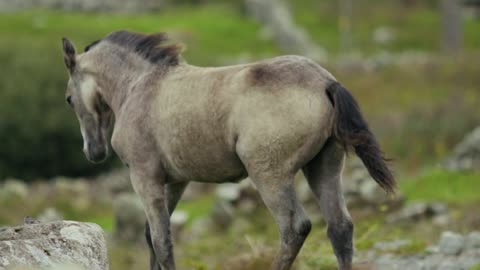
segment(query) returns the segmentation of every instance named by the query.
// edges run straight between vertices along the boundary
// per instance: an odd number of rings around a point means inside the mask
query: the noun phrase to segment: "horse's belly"
[[[233,182],[238,181],[247,176],[244,166],[238,157],[235,152],[219,151],[217,146],[197,144],[199,145],[190,145],[190,147],[183,147],[175,149],[166,153],[167,166],[167,172],[178,180],[188,181],[209,182]]]

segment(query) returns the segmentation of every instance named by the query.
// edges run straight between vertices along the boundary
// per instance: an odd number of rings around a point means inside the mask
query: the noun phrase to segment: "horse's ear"
[[[64,60],[66,66],[70,73],[74,70],[76,63],[76,54],[75,47],[71,41],[66,38],[63,38],[62,41],[63,48]]]

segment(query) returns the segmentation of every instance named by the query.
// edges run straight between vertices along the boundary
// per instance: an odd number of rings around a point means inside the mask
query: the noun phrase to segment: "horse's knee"
[[[353,245],[352,241],[354,228],[354,225],[350,219],[346,219],[341,222],[328,224],[327,234],[332,244],[335,253],[341,262],[348,263],[353,255]]]
[[[309,219],[305,217],[290,223],[291,224],[285,233],[283,239],[286,244],[292,244],[296,247],[301,246],[308,235],[310,233],[312,225]]]
[[[310,232],[312,227],[311,221],[307,218],[302,218],[298,223],[295,229],[295,230],[299,237],[306,238]]]

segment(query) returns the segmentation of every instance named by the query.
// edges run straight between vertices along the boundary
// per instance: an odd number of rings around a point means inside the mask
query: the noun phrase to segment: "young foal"
[[[173,270],[175,266],[169,226],[169,218],[189,181],[212,182],[219,183],[237,181],[249,176],[278,224],[281,240],[279,252],[272,264],[272,269],[285,270],[290,268],[311,228],[311,224],[296,196],[293,179],[296,172],[302,169],[319,203],[328,226],[328,233],[341,270],[351,270],[353,225],[342,196],[341,187],[341,174],[346,150],[351,147],[363,161],[373,178],[387,191],[393,191],[395,182],[376,141],[361,114],[357,104],[349,92],[339,84],[331,74],[311,60],[297,56],[284,56],[249,64],[216,68],[202,68],[189,65],[181,59],[179,45],[166,45],[167,38],[163,33],[148,35],[119,30],[87,47],[84,53],[77,55],[73,44],[67,39],[63,40],[64,59],[70,76],[66,98],[78,117],[84,142],[84,151],[88,159],[94,162],[104,161],[108,152],[108,133],[114,122],[111,143],[116,153],[130,169],[132,185],[142,200],[148,221],[146,233],[151,252],[151,269]]]

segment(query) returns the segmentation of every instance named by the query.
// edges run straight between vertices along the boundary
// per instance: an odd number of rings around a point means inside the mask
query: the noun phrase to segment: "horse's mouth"
[[[108,155],[108,151],[109,152],[107,147],[92,147],[85,151],[85,155],[88,160],[93,163],[96,164],[103,162],[107,159]]]

